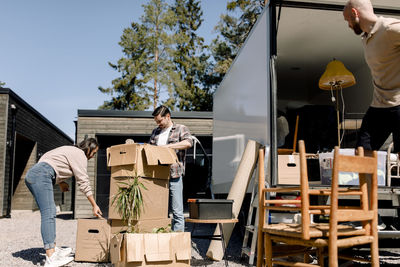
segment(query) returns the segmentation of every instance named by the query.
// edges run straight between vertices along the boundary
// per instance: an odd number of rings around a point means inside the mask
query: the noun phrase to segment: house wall
[[[6,143],[10,141],[12,130],[12,122],[11,105],[14,104],[17,108],[15,129],[16,135],[15,147],[19,146],[20,150],[24,152],[23,158],[21,153],[14,153],[15,158],[14,163],[18,167],[18,171],[14,171],[14,185],[15,193],[11,201],[16,204],[10,208],[15,209],[30,209],[35,206],[34,201],[25,185],[24,181],[27,170],[37,162],[41,155],[50,150],[63,145],[72,145],[73,143],[71,139],[45,118],[22,99],[10,90],[1,89],[0,94],[0,114],[8,114],[4,116],[0,116],[0,124],[6,129],[0,128],[0,144],[0,190],[0,217],[6,214],[8,203],[9,178],[10,176],[11,150],[4,147]],[[61,205],[62,194],[56,185],[54,189],[56,205]],[[22,159],[25,164],[20,164]],[[25,150],[24,147],[27,144],[29,144]]]
[[[7,147],[6,149],[7,131],[8,101],[9,97],[8,94],[0,94],[0,196],[5,196],[4,191],[5,174],[6,160],[6,153]],[[0,215],[2,214],[4,203],[4,198],[0,197]]]

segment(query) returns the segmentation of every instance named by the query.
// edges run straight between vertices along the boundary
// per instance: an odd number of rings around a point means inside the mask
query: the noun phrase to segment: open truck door
[[[269,154],[265,156],[266,180],[271,186],[279,185],[278,176],[278,134],[277,119],[278,111],[285,114],[289,123],[289,134],[282,148],[292,148],[294,140],[295,120],[291,119],[290,114],[300,114],[297,140],[304,139],[307,152],[318,153],[331,150],[338,143],[337,128],[336,103],[332,101],[332,91],[319,89],[318,83],[328,63],[335,59],[343,62],[347,69],[355,76],[356,84],[341,91],[339,97],[344,106],[340,106],[341,148],[354,148],[362,118],[372,101],[373,87],[370,71],[365,61],[360,36],[355,35],[344,20],[342,12],[346,0],[266,0],[266,6],[217,90],[214,97],[214,119],[212,179],[214,192],[218,194],[227,194],[230,188],[246,144],[250,138],[268,147]],[[400,201],[400,188],[393,186],[379,185],[379,200],[391,200],[389,205],[378,206],[381,216],[397,218],[399,210],[395,208]],[[375,12],[379,16],[400,18],[400,0],[372,0]],[[327,135],[320,133],[327,127],[314,125],[317,120],[326,123],[330,120],[330,116],[334,116],[332,124],[335,129],[326,131]],[[390,237],[395,235],[386,231]],[[333,136],[333,142],[328,141]]]
[[[239,52],[214,95],[213,114],[213,158],[212,169],[214,193],[219,194],[228,193],[246,145],[247,141],[251,139],[267,146],[272,145],[272,125],[273,111],[272,107],[271,74],[272,61],[271,56],[271,26],[274,9],[267,5]]]

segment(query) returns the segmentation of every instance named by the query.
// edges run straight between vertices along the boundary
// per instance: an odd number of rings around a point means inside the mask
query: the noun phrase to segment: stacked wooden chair
[[[266,266],[270,267],[276,264],[283,266],[324,266],[324,256],[329,256],[329,267],[338,266],[338,257],[350,260],[355,258],[339,254],[339,249],[361,245],[370,244],[372,266],[379,266],[377,223],[377,154],[375,150],[372,157],[365,157],[363,149],[358,147],[357,156],[347,156],[339,154],[339,148],[335,146],[331,188],[324,189],[309,189],[305,147],[304,142],[299,140],[300,164],[300,186],[294,187],[287,187],[265,188],[265,184],[263,152],[260,150],[259,169],[259,205],[260,209],[258,237],[257,267]],[[268,224],[267,215],[269,211],[300,211],[302,220],[298,223],[286,223]],[[283,247],[285,251],[291,250],[288,246],[294,245],[303,247],[304,260],[297,262],[289,262],[297,257],[285,258],[275,254],[276,248]],[[359,186],[354,188],[339,188],[339,172],[352,172],[359,173]],[[288,193],[299,192],[301,200],[268,199],[267,195],[272,192],[279,193]],[[353,206],[339,206],[339,196],[359,196],[361,205]],[[331,202],[326,205],[310,205],[310,199],[312,195],[329,197]],[[309,217],[313,215],[329,215],[329,223],[313,223]],[[307,263],[308,253],[315,253],[317,260],[317,264]],[[362,229],[357,229],[350,224],[342,223],[358,221],[362,223]]]

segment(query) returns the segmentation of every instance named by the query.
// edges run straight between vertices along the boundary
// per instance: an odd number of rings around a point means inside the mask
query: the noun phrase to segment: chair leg
[[[264,250],[265,258],[265,262],[264,266],[271,267],[272,267],[272,256],[273,258],[272,251],[272,240],[269,234],[265,233],[264,236],[264,244],[265,252]]]
[[[374,267],[378,267],[379,265],[379,251],[378,244],[378,240],[374,235],[374,239],[370,246],[371,254],[371,266]]]
[[[319,266],[324,267],[324,247],[318,247],[317,250],[317,256],[318,264]]]
[[[329,267],[338,267],[338,253],[337,242],[337,238],[334,238],[330,237],[329,240],[328,257],[329,255]]]

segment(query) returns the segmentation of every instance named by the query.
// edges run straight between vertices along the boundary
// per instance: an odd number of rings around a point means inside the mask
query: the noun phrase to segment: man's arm
[[[188,140],[185,140],[181,141],[177,143],[173,143],[165,145],[165,147],[166,147],[179,150],[183,150],[191,147],[192,145]]]

